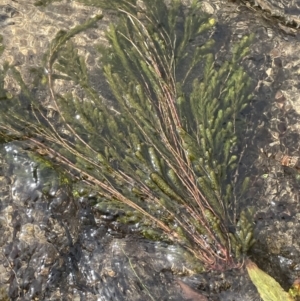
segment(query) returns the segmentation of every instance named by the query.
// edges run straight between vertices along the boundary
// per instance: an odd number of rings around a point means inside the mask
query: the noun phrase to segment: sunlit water
[[[183,293],[178,282],[179,278],[198,290],[205,296],[210,296],[210,300],[255,300],[247,297],[246,292],[255,292],[243,270],[193,275],[190,264],[183,255],[182,249],[178,246],[160,242],[147,241],[136,234],[137,225],[125,226],[117,222],[115,214],[101,213],[94,206],[97,197],[93,193],[74,199],[70,186],[61,185],[57,173],[52,168],[41,168],[40,163],[30,158],[19,143],[2,145],[3,160],[1,165],[0,218],[0,288],[4,299],[9,296],[10,300],[142,300],[188,300],[187,295]],[[0,15],[1,29],[6,37],[7,53],[5,59],[14,64],[25,74],[30,67],[37,66],[49,42],[60,28],[70,28],[98,11],[71,3],[57,3],[45,9],[36,9],[29,0],[25,3],[9,1],[10,6],[1,6]],[[254,204],[264,212],[255,216],[259,231],[275,222],[282,222],[282,215],[288,222],[295,221],[293,213],[297,208],[285,192],[278,196],[274,188],[278,183],[278,171],[271,183],[260,175],[266,175],[270,180],[271,170],[265,166],[255,174],[251,175],[254,184],[250,191],[250,196],[244,202]],[[300,266],[295,260],[291,261],[289,257],[297,258],[298,250],[291,247],[294,242],[287,241],[288,247],[286,253],[275,256],[276,260],[270,259],[270,263],[283,268],[274,272],[280,280],[293,271],[286,283],[290,284]],[[264,75],[262,65],[269,62],[263,59],[272,42],[263,46],[257,45],[252,48],[258,49],[248,67],[258,82]],[[255,104],[261,100],[265,101],[272,90],[266,85],[258,94],[251,109],[256,108],[253,112],[254,120],[260,118],[262,111],[271,109]],[[269,254],[263,249],[266,242],[263,238],[258,244],[255,255],[258,260],[272,271],[272,266],[269,262]],[[86,42],[91,43],[99,38],[97,29],[93,29],[88,36],[77,40],[81,52],[85,53]],[[217,42],[221,45],[226,44],[225,34],[229,28],[221,24],[215,35]],[[267,135],[261,134],[259,141],[252,141],[254,152],[266,143]],[[243,162],[248,170],[257,158],[257,153],[248,155]],[[260,194],[263,186],[271,196],[261,201]],[[102,85],[95,74],[92,78],[98,90],[102,92]],[[98,63],[93,56],[89,55],[86,62],[90,66],[94,66]],[[288,187],[290,174],[282,174],[284,187]],[[256,34],[262,36],[261,40],[267,41],[267,34],[258,28]],[[236,39],[249,31],[237,28]],[[265,123],[280,113],[276,112],[265,116]],[[8,81],[7,86],[16,92],[18,88]],[[79,16],[77,20],[67,17],[75,12]],[[248,125],[258,131],[256,121]],[[280,82],[285,78],[281,73],[276,81]],[[101,31],[108,24],[104,19]],[[287,229],[295,227],[292,223]],[[272,230],[276,235],[276,226]],[[50,19],[50,23],[42,21]],[[225,11],[226,19],[229,14]],[[236,11],[232,7],[231,13]],[[235,22],[232,27],[237,27]],[[22,30],[26,28],[26,34]],[[41,92],[42,101],[44,96]]]

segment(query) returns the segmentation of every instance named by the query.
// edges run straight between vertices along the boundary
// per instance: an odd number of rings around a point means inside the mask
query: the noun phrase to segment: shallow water
[[[178,283],[180,279],[211,300],[260,300],[243,269],[224,273],[210,273],[199,275],[191,275],[191,268],[180,247],[165,243],[148,241],[137,235],[135,226],[124,226],[117,221],[116,214],[101,213],[94,206],[95,194],[74,198],[70,187],[61,184],[53,168],[41,168],[41,164],[28,156],[19,143],[4,145],[1,178],[0,255],[0,285],[12,300],[188,300],[187,296]],[[282,125],[283,118],[288,132],[279,135],[280,143],[290,154],[297,155],[298,148],[293,141],[298,130],[295,125],[299,120],[298,114],[274,109],[274,98],[277,90],[285,88],[288,92],[294,89],[288,67],[284,68],[278,67],[278,62],[269,54],[275,45],[274,38],[279,45],[284,45],[285,36],[280,36],[276,30],[264,29],[262,21],[252,14],[232,4],[226,12],[227,2],[216,1],[217,5],[222,4],[223,8],[215,11],[220,20],[215,36],[219,45],[238,40],[252,30],[258,36],[253,46],[253,56],[244,63],[257,81],[262,81],[247,116],[249,130],[245,136],[245,156],[241,162],[241,173],[249,173],[253,184],[244,202],[245,206],[251,204],[256,206],[257,243],[252,252],[253,258],[287,288],[299,274],[299,240],[296,235],[299,206],[297,200],[297,172],[283,167],[274,160],[258,159],[260,149],[273,142],[270,132],[278,132],[278,124]],[[25,3],[11,1],[8,6],[1,6],[0,20],[7,49],[3,57],[18,66],[23,74],[29,74],[27,69],[37,66],[49,42],[60,28],[69,28],[95,13],[95,9],[82,6],[75,3],[55,3],[44,9],[36,9],[29,0]],[[78,38],[79,50],[84,54],[88,53],[87,62],[91,68],[97,64],[92,46],[95,41],[103,38],[103,29],[107,26],[110,16],[97,28],[90,30],[87,35]],[[93,73],[92,80],[96,88],[107,96],[111,96],[99,79],[99,74]],[[286,55],[283,65],[290,59],[295,69],[297,58]],[[6,85],[14,91],[19,89],[12,81]],[[38,95],[42,101],[46,96],[40,90]],[[78,15],[77,19],[67,17],[71,13]],[[230,31],[235,32],[231,36],[225,34]],[[21,28],[28,28],[25,35]],[[296,38],[291,43],[298,45]],[[61,91],[69,87],[60,86]],[[277,153],[276,147],[272,152]]]

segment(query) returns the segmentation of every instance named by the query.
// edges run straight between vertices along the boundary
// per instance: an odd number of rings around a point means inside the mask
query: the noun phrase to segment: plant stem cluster
[[[0,131],[4,139],[24,139],[39,153],[61,164],[73,177],[77,177],[97,191],[101,200],[122,204],[124,222],[140,222],[142,232],[146,237],[154,239],[167,239],[179,243],[196,256],[205,269],[222,269],[239,265],[239,261],[253,243],[253,229],[250,218],[250,210],[245,210],[238,219],[232,176],[237,167],[238,157],[237,151],[240,132],[237,123],[239,114],[247,105],[250,99],[251,80],[239,62],[248,54],[251,37],[244,36],[239,43],[232,48],[231,58],[216,66],[213,34],[216,21],[202,12],[199,1],[194,1],[189,9],[185,9],[179,0],[173,0],[169,7],[161,0],[145,1],[121,0],[109,5],[107,1],[97,1],[97,5],[117,10],[119,17],[118,23],[110,25],[107,32],[109,47],[99,46],[99,60],[108,84],[116,100],[114,108],[109,108],[101,95],[91,86],[84,58],[79,55],[72,38],[97,23],[103,16],[96,16],[69,31],[59,31],[45,55],[43,68],[48,71],[40,79],[41,88],[46,85],[53,105],[52,112],[40,103],[26,85],[16,67],[7,65],[3,66],[0,95],[6,95],[7,110],[0,113]],[[11,95],[3,89],[5,73],[11,73],[21,88],[21,95]],[[83,91],[84,96],[71,92],[62,94],[56,93],[56,83],[59,79],[71,82]]]

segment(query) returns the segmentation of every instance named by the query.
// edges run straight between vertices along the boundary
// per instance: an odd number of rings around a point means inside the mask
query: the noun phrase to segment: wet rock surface
[[[176,250],[171,250],[169,245],[161,245],[132,238],[115,237],[109,233],[108,225],[97,221],[87,198],[74,199],[66,187],[61,187],[56,183],[51,187],[47,196],[40,189],[45,186],[45,177],[36,179],[33,173],[35,163],[31,161],[21,149],[13,145],[7,145],[6,148],[14,162],[3,162],[3,175],[1,183],[2,188],[0,242],[2,251],[0,255],[1,269],[1,286],[7,287],[7,293],[11,300],[100,300],[146,300],[151,298],[155,300],[160,296],[165,296],[166,300],[183,300],[173,283],[171,263],[168,264],[167,256],[176,256]],[[162,283],[159,287],[153,283]],[[146,288],[151,286],[151,292]],[[55,174],[49,175],[54,178]],[[119,231],[119,236],[123,236]]]
[[[180,247],[161,242],[152,242],[131,234],[129,229],[118,227],[118,223],[112,219],[106,219],[91,205],[95,196],[74,198],[66,186],[59,185],[54,171],[49,168],[43,176],[32,171],[39,170],[36,162],[32,161],[22,149],[21,145],[10,144],[5,146],[2,158],[2,166],[1,189],[0,266],[0,279],[2,298],[8,297],[12,300],[177,300],[233,300],[238,297],[245,301],[256,293],[243,269],[231,271],[200,274],[194,274]],[[47,195],[43,192],[47,186]]]
[[[243,269],[230,271],[194,275],[189,264],[182,255],[181,247],[159,242],[152,242],[131,234],[129,229],[118,227],[118,223],[112,219],[106,220],[92,205],[94,196],[74,199],[67,187],[58,184],[54,171],[47,170],[47,176],[35,176],[34,170],[40,168],[22,150],[21,145],[8,144],[3,152],[2,165],[1,194],[0,262],[2,297],[7,297],[11,300],[176,300],[250,300],[256,293]],[[47,196],[42,192],[46,186],[48,190]]]
[[[274,19],[274,22],[279,22],[279,28],[286,32],[291,34],[296,33],[296,30],[292,30],[300,28],[300,20],[299,16],[300,8],[300,2],[296,0],[294,1],[290,1],[282,0],[278,1],[272,0],[241,0],[241,2],[251,9],[262,13],[263,18],[270,20]]]

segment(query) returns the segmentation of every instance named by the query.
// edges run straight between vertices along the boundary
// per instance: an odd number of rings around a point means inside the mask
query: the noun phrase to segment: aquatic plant
[[[59,31],[50,45],[41,68],[35,70],[40,91],[47,88],[51,98],[50,105],[43,103],[25,83],[17,68],[7,64],[3,67],[0,84],[2,104],[7,109],[0,112],[0,129],[3,140],[21,139],[28,142],[31,149],[64,167],[74,177],[91,186],[100,196],[99,206],[111,204],[121,207],[124,213],[120,219],[124,222],[139,222],[141,234],[152,239],[167,239],[178,243],[194,254],[205,269],[222,269],[239,266],[245,254],[254,242],[250,208],[238,213],[238,201],[232,177],[238,162],[238,144],[241,127],[239,115],[245,108],[251,97],[251,80],[240,63],[248,53],[251,36],[245,36],[231,50],[231,58],[217,65],[212,35],[216,21],[202,12],[199,1],[193,1],[190,8],[185,9],[179,0],[172,0],[169,7],[161,0],[145,1],[115,1],[110,8],[107,1],[97,1],[97,5],[118,10],[119,19],[118,24],[111,24],[107,32],[108,46],[99,45],[99,58],[102,70],[116,101],[111,106],[91,83],[84,57],[80,56],[71,38],[94,25],[102,16],[96,16],[68,31]],[[10,73],[20,87],[20,93],[14,96],[5,90],[3,78]],[[74,85],[73,91],[59,94],[56,90],[58,80]],[[242,186],[241,195],[249,179],[245,178]],[[93,4],[91,0],[84,3]]]

